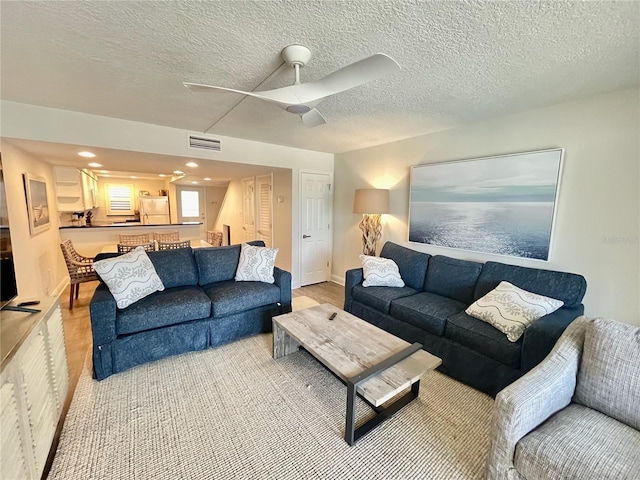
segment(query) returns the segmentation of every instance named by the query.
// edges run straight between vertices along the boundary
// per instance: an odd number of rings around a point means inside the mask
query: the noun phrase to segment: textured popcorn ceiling
[[[640,84],[640,4],[634,1],[618,2],[513,1],[509,2],[352,0],[348,1],[275,1],[143,2],[1,2],[1,91],[3,99],[204,132],[225,135],[327,152],[343,152],[507,114]],[[296,116],[256,99],[243,97],[230,92],[192,93],[182,86],[183,80],[249,90],[254,89],[281,65],[280,50],[293,42],[309,46],[314,56],[301,72],[302,82],[318,79],[348,64],[380,51],[400,62],[402,72],[326,99],[319,107],[328,124],[307,130]],[[290,84],[294,73],[285,66],[259,89],[269,89]]]

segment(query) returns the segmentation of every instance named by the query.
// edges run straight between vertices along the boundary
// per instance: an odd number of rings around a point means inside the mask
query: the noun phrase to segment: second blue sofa
[[[117,309],[115,299],[105,284],[98,285],[90,304],[90,312],[93,342],[94,377],[99,380],[137,365],[184,352],[200,350],[230,342],[244,336],[271,331],[272,317],[291,311],[291,273],[274,267],[275,283],[250,282],[238,282],[234,279],[240,256],[241,245],[194,249],[189,248],[151,252],[147,253],[165,288],[146,297],[123,309]],[[99,254],[95,260],[111,257],[118,254]],[[264,246],[263,241],[253,241],[251,245]]]

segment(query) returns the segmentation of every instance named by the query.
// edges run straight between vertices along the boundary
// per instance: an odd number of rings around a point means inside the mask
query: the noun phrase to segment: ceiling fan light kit
[[[250,92],[223,87],[185,82],[184,86],[195,92],[217,90],[230,91],[274,103],[288,112],[301,116],[303,125],[309,128],[324,124],[326,120],[315,107],[326,98],[385,76],[400,71],[400,65],[387,55],[380,53],[371,56],[346,66],[314,82],[300,83],[299,69],[307,64],[311,57],[311,52],[308,48],[301,45],[289,45],[282,50],[281,55],[285,63],[294,69],[295,77],[293,85],[271,90]]]

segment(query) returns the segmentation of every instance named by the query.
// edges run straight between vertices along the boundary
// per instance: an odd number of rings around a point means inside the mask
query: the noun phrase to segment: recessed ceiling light
[[[198,167],[198,164],[194,162],[189,162],[185,164],[186,166],[194,168],[192,167]]]
[[[83,151],[78,153],[78,155],[79,155],[86,158],[93,158],[97,156],[91,152],[87,151]]]
[[[166,177],[166,174],[159,174],[160,177]]]
[[[173,172],[176,175],[184,175],[184,172],[180,171],[181,170],[177,170]]]
[[[92,162],[87,165],[94,168],[97,168],[102,167],[102,164],[96,163],[97,162]]]
[[[109,173],[109,171],[107,170],[97,170],[98,173],[105,174]]]
[[[110,177],[110,174],[103,174],[103,176],[108,177]]]
[[[193,184],[197,184],[199,182],[195,181],[190,182]]]
[[[212,179],[208,177],[205,177],[204,180],[207,181],[211,181]]]
[[[129,178],[135,179],[138,177],[136,176],[132,176]]]

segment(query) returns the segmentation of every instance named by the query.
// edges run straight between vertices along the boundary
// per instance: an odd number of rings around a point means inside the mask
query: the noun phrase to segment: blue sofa
[[[584,312],[582,300],[586,291],[586,281],[582,275],[523,267],[494,262],[481,263],[431,255],[388,242],[383,247],[380,256],[394,260],[406,285],[402,288],[382,287],[362,287],[363,268],[347,270],[345,281],[345,310],[409,342],[420,342],[425,350],[443,359],[440,371],[492,396],[536,366],[550,351],[567,326]],[[503,280],[531,292],[562,300],[565,305],[551,314],[544,316],[529,326],[518,342],[510,342],[504,334],[489,324],[468,315],[464,312],[469,305],[492,290]]]
[[[291,312],[291,274],[276,267],[274,271],[275,283],[249,282],[238,282],[234,280],[240,254],[240,244],[222,247],[193,249],[189,248],[151,252],[148,255],[165,287],[164,291],[156,292],[123,309],[118,309],[114,298],[105,284],[101,283],[97,288],[90,303],[90,313],[93,343],[94,378],[101,380],[113,374],[141,364],[184,352],[200,350],[230,342],[244,336],[272,331],[272,316]],[[111,257],[119,254],[98,254],[96,260]],[[263,246],[263,241],[254,241],[249,244]]]

